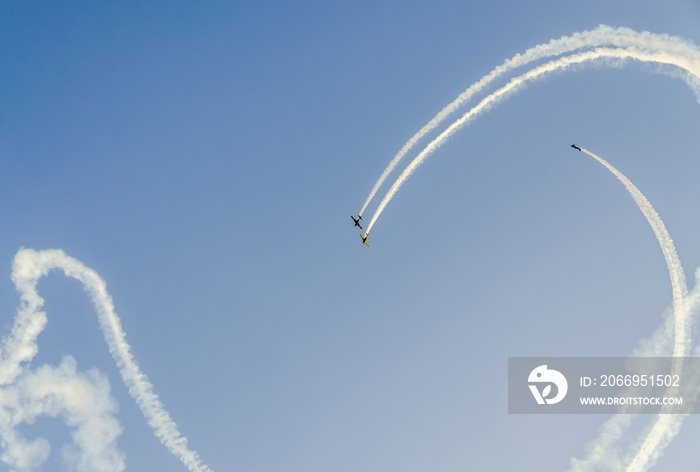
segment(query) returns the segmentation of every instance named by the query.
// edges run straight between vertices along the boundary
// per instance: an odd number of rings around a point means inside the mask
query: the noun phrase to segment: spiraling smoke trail
[[[662,220],[646,198],[630,180],[614,167],[602,158],[582,147],[581,150],[595,159],[605,167],[622,182],[642,212],[652,228],[664,255],[672,286],[673,299],[675,342],[674,340],[673,357],[684,357],[689,355],[691,346],[689,329],[690,322],[685,303],[688,293],[683,269],[671,238]],[[651,430],[647,435],[640,449],[627,468],[628,472],[646,471],[656,462],[666,447],[678,433],[686,415],[660,415]]]
[[[495,80],[513,70],[544,58],[573,52],[580,49],[604,46],[613,46],[617,48],[635,48],[641,51],[663,51],[683,56],[691,56],[697,52],[693,45],[678,37],[647,32],[640,32],[627,28],[613,28],[604,24],[595,29],[552,40],[548,43],[538,45],[512,57],[470,86],[453,101],[444,108],[407,142],[402,147],[382,173],[372,189],[359,213],[362,215],[382,184],[402,159],[417,142],[437,127],[449,116]]]
[[[552,73],[562,71],[573,66],[606,59],[610,66],[618,66],[627,60],[633,60],[673,66],[687,71],[686,75],[681,76],[691,88],[700,102],[700,51],[696,50],[694,56],[678,55],[675,51],[647,52],[631,48],[626,49],[614,48],[597,48],[592,50],[554,60],[534,68],[526,73],[512,79],[504,86],[489,95],[454,122],[420,152],[399,176],[381,201],[368,226],[368,234],[386,206],[403,184],[420,165],[460,129],[482,113],[489,111],[492,107],[503,101],[532,81],[538,80]]]
[[[76,259],[68,256],[61,250],[36,251],[22,248],[16,255],[13,264],[12,280],[20,294],[21,302],[10,335],[4,338],[0,353],[0,386],[11,384],[22,372],[21,364],[31,361],[38,351],[37,337],[44,328],[47,321],[46,314],[41,311],[44,301],[39,295],[36,288],[39,279],[54,269],[60,269],[68,276],[80,281],[91,298],[97,312],[99,323],[112,356],[129,391],[157,436],[167,449],[181,461],[191,472],[211,472],[210,468],[202,462],[197,452],[187,448],[187,439],[180,434],[176,425],[154,392],[152,384],[141,370],[132,354],[105,283],[99,275]]]

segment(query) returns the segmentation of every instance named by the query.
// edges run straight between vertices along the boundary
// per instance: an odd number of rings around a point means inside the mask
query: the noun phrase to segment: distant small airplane
[[[353,220],[356,226],[360,227],[360,229],[363,229],[361,225],[359,224],[359,220],[363,219],[362,218],[361,215],[358,214],[358,218],[357,219],[352,216],[351,214],[351,217]]]
[[[581,148],[577,146],[574,144],[572,144],[571,147],[576,149],[580,151],[581,151]]]
[[[362,239],[362,242],[368,247],[370,247],[367,241],[367,239],[369,236],[367,232],[365,236],[362,235],[362,233],[359,233]]]

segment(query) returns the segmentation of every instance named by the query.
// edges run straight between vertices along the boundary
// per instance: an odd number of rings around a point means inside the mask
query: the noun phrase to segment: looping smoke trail
[[[0,352],[0,386],[12,384],[22,371],[21,363],[31,361],[38,351],[36,339],[47,323],[46,314],[41,311],[44,301],[39,295],[36,288],[39,279],[54,269],[60,269],[68,276],[80,281],[91,298],[97,312],[99,323],[110,351],[119,369],[122,378],[155,434],[170,452],[174,455],[192,472],[211,472],[210,468],[202,462],[197,452],[187,448],[187,439],[180,434],[176,425],[154,392],[152,384],[141,370],[131,352],[111,298],[106,289],[106,284],[96,272],[60,250],[36,251],[22,248],[16,255],[13,264],[12,279],[20,295],[21,301],[10,335],[5,337]]]
[[[688,293],[683,269],[671,238],[663,222],[657,212],[638,188],[618,170],[602,158],[582,147],[581,150],[595,159],[605,167],[622,182],[642,212],[652,228],[662,250],[667,266],[672,286],[675,336],[673,352],[673,357],[684,357],[690,354],[691,345],[689,328],[690,324],[688,313],[684,306]],[[627,468],[628,472],[644,471],[651,467],[661,455],[664,449],[678,433],[686,415],[659,415],[657,420],[642,444],[640,449]]]
[[[663,51],[681,56],[691,56],[697,53],[695,47],[678,37],[647,32],[639,32],[625,27],[615,28],[601,24],[597,29],[577,33],[552,40],[548,43],[538,45],[512,57],[470,86],[453,101],[444,108],[407,142],[402,147],[382,173],[372,189],[359,213],[362,215],[380,187],[405,155],[422,138],[442,123],[445,119],[498,78],[515,69],[541,59],[573,52],[580,49],[604,46],[613,46],[617,48],[635,48],[641,51]]]
[[[108,379],[95,368],[80,373],[77,369],[77,362],[70,356],[65,356],[58,366],[42,365],[35,369],[25,368],[12,384],[0,386],[0,442],[2,446],[0,461],[15,472],[28,472],[40,469],[51,454],[51,445],[46,439],[39,437],[25,438],[18,426],[22,424],[32,424],[39,417],[60,418],[71,430],[72,444],[64,444],[61,449],[61,456],[68,469],[77,472],[120,472],[125,470],[124,454],[119,450],[118,441],[122,429],[116,417],[117,405],[111,394]]]
[[[552,61],[512,80],[505,86],[485,98],[428,144],[399,176],[380,203],[366,230],[367,235],[389,201],[415,169],[453,134],[472,119],[522,88],[527,82],[541,78],[552,72],[565,69],[572,65],[595,61],[602,58],[612,58],[612,65],[618,65],[628,59],[674,66],[686,72],[680,73],[676,70],[670,73],[665,70],[659,71],[685,80],[700,103],[700,51],[691,43],[676,37],[647,33],[638,33],[632,30],[620,29],[627,38],[623,40],[617,38],[609,42],[586,44],[586,33],[572,36],[582,40],[582,48],[601,44],[617,46],[617,49],[601,48],[592,51],[594,58],[588,53],[578,54]],[[508,61],[468,89],[432,120],[403,147],[389,165],[376,184],[362,209],[362,213],[380,186],[399,161],[417,141],[430,131],[474,94],[482,89],[498,76],[513,68],[513,64],[521,59],[515,56],[512,63]],[[676,434],[680,425],[660,420],[654,426],[647,436],[641,449],[630,465],[630,470],[644,470],[656,461],[666,446]],[[601,432],[596,448],[593,465],[602,459],[606,446],[614,443],[628,423],[626,417],[616,416],[607,423],[608,429]],[[687,352],[683,333],[687,333],[687,325],[679,331],[678,318],[676,324],[676,335],[674,353]],[[538,52],[538,46],[527,52],[533,52],[531,57],[546,57],[545,48]],[[683,304],[679,302],[678,292],[674,287],[674,309]],[[613,31],[602,26],[599,30],[603,37]],[[572,43],[570,52],[580,47]],[[523,65],[531,61],[525,58],[519,65]]]
[[[418,167],[453,135],[460,129],[480,114],[488,111],[494,106],[503,101],[532,81],[538,80],[550,74],[567,69],[572,66],[596,61],[607,60],[606,65],[619,66],[627,60],[634,60],[672,66],[685,70],[696,79],[700,79],[700,51],[696,51],[693,58],[682,55],[676,55],[675,51],[646,52],[631,48],[626,49],[612,48],[597,48],[590,51],[572,55],[548,62],[512,79],[504,86],[489,95],[454,122],[420,152],[399,176],[381,201],[368,226],[367,233],[371,231],[374,224],[393,197],[403,184]],[[689,85],[700,101],[700,82],[684,77]]]

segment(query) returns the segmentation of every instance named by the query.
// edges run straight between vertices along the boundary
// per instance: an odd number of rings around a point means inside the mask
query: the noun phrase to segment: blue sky
[[[686,84],[635,64],[621,69],[594,67],[561,73],[535,83],[463,129],[421,167],[396,196],[372,230],[369,250],[361,244],[348,216],[357,213],[376,179],[403,143],[468,86],[513,55],[554,38],[606,24],[680,36],[700,44],[700,5],[687,0],[601,2],[207,2],[3,2],[0,6],[0,222],[0,305],[3,333],[10,329],[19,300],[9,274],[18,248],[59,248],[96,270],[106,282],[136,358],[190,444],[215,471],[566,470],[571,457],[580,457],[605,417],[507,415],[506,372],[508,356],[625,356],[658,326],[672,298],[664,261],[649,226],[622,186],[598,164],[568,147],[575,142],[608,159],[643,191],[667,224],[692,287],[700,258],[698,127],[700,106]],[[38,284],[49,319],[32,366],[58,364],[63,355],[73,355],[82,371],[95,367],[108,377],[124,431],[119,440],[129,470],[185,470],[154,437],[120,378],[80,284],[55,272]],[[700,459],[695,443],[700,423],[691,417],[657,466],[658,470],[694,471]],[[21,426],[22,435],[49,438],[54,452],[43,470],[60,470],[60,447],[71,431],[58,418]]]

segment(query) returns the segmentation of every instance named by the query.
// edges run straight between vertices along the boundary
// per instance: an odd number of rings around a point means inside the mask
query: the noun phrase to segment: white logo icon
[[[536,385],[528,385],[531,391],[538,404],[555,404],[560,402],[565,396],[568,390],[568,384],[566,378],[558,371],[551,369],[547,369],[547,365],[542,365],[535,368],[530,374],[528,378],[528,383],[548,383],[541,392]],[[552,388],[553,383],[557,389],[556,395],[552,398],[546,398],[550,395]]]

